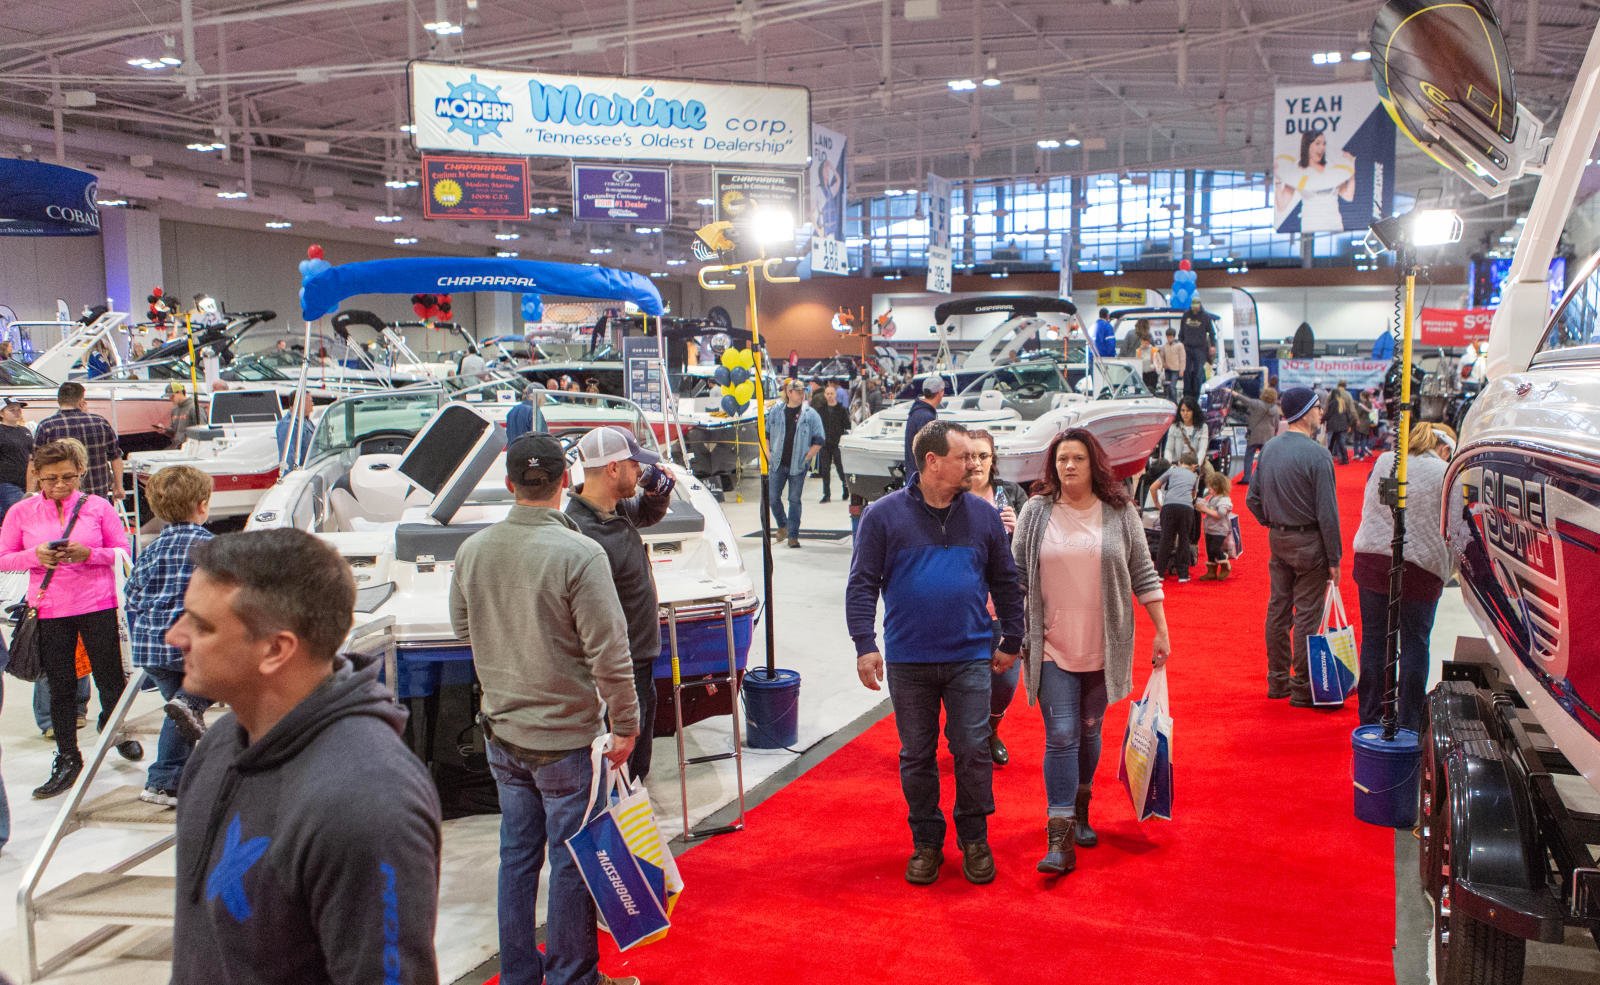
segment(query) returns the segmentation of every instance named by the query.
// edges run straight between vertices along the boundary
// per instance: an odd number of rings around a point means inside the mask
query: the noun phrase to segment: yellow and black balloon
[[[723,351],[714,374],[715,382],[719,385],[722,396],[720,407],[723,412],[732,417],[740,416],[755,396],[754,365],[754,353],[748,349],[738,349],[730,347]]]

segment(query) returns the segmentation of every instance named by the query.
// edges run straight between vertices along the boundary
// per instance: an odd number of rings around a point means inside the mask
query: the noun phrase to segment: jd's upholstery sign
[[[0,236],[87,236],[100,234],[100,220],[97,207],[97,178],[91,173],[45,163],[0,158]]]
[[[1275,228],[1281,233],[1363,231],[1376,219],[1392,213],[1396,128],[1370,81],[1322,86],[1278,88],[1275,95],[1275,129],[1272,189]]]
[[[844,240],[844,210],[846,194],[846,174],[845,159],[847,140],[845,135],[821,126],[812,126],[812,139],[811,163],[808,170],[809,176],[811,211],[810,220],[815,236]]]
[[[428,155],[422,156],[424,218],[430,219],[526,221],[529,211],[529,186],[527,162],[521,159]]]
[[[740,222],[750,212],[765,208],[784,210],[798,222],[802,214],[802,173],[726,171],[717,169],[713,174],[716,221]]]
[[[415,146],[420,150],[462,151],[527,156],[697,162],[804,167],[811,152],[810,93],[804,87],[750,85],[518,72],[413,61],[409,68],[411,107]]]
[[[662,168],[573,165],[574,218],[580,221],[636,222],[646,224],[665,224],[670,222],[670,169]]]

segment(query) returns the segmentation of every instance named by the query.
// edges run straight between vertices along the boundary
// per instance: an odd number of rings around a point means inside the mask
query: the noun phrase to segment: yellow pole
[[[186,312],[185,317],[191,378],[191,399],[196,400],[198,407],[198,391],[197,359],[192,328],[192,315]]]
[[[769,473],[769,464],[767,450],[767,439],[764,421],[764,397],[763,376],[758,319],[755,277],[758,261],[752,261],[743,265],[748,283],[748,304],[747,319],[751,327],[755,391],[757,406],[757,418],[759,470],[764,487]]]
[[[1415,272],[1409,267],[1406,272],[1404,293],[1402,339],[1402,369],[1400,385],[1401,411],[1399,421],[1399,433],[1396,438],[1396,453],[1397,507],[1403,510],[1406,506],[1409,433],[1411,421],[1411,369],[1413,362],[1412,322],[1414,317]]]

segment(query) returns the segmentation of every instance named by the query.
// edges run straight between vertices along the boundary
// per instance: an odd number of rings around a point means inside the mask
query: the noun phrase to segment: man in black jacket
[[[376,661],[357,668],[337,653],[351,625],[356,590],[349,566],[335,550],[311,534],[290,528],[222,535],[194,549],[195,572],[184,597],[184,612],[165,638],[183,653],[186,691],[227,703],[232,711],[210,727],[184,770],[176,821],[176,898],[172,978],[174,985],[297,983],[311,985],[399,982],[432,985],[438,981],[434,941],[441,839],[438,796],[425,768],[400,737],[406,716],[379,681]]]
[[[938,418],[938,409],[945,395],[946,387],[944,378],[938,374],[931,374],[924,379],[921,388],[921,396],[913,402],[908,412],[904,433],[904,453],[905,487],[909,488],[918,472],[919,464],[912,450],[914,437],[925,425]]]
[[[656,698],[654,663],[661,651],[658,599],[647,549],[638,530],[656,525],[669,511],[674,480],[670,472],[660,464],[660,456],[641,447],[630,433],[620,428],[608,426],[592,429],[578,442],[579,459],[584,468],[584,483],[574,488],[564,511],[582,533],[599,544],[605,551],[628,630],[629,643],[640,710],[640,737],[628,760],[629,771],[637,780],[645,780],[650,770]]]
[[[1214,359],[1216,341],[1214,327],[1210,315],[1204,311],[1200,301],[1196,296],[1181,319],[1178,337],[1185,349],[1185,364],[1183,378],[1183,390],[1186,397],[1198,399],[1204,378],[1204,367]]]
[[[824,389],[824,403],[819,411],[824,427],[824,445],[818,457],[823,489],[822,504],[831,500],[830,481],[830,470],[836,470],[841,484],[841,498],[848,498],[849,493],[840,450],[840,442],[851,426],[849,409],[838,402],[838,384],[829,382]]]

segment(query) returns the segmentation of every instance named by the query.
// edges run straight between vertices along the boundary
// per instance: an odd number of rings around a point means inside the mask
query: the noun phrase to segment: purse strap
[[[70,534],[79,518],[82,510],[89,497],[87,493],[82,495],[70,514],[67,524],[63,530],[61,539],[65,540],[70,538]],[[59,566],[47,570],[41,582],[39,591],[34,601],[35,607],[41,601]]]

